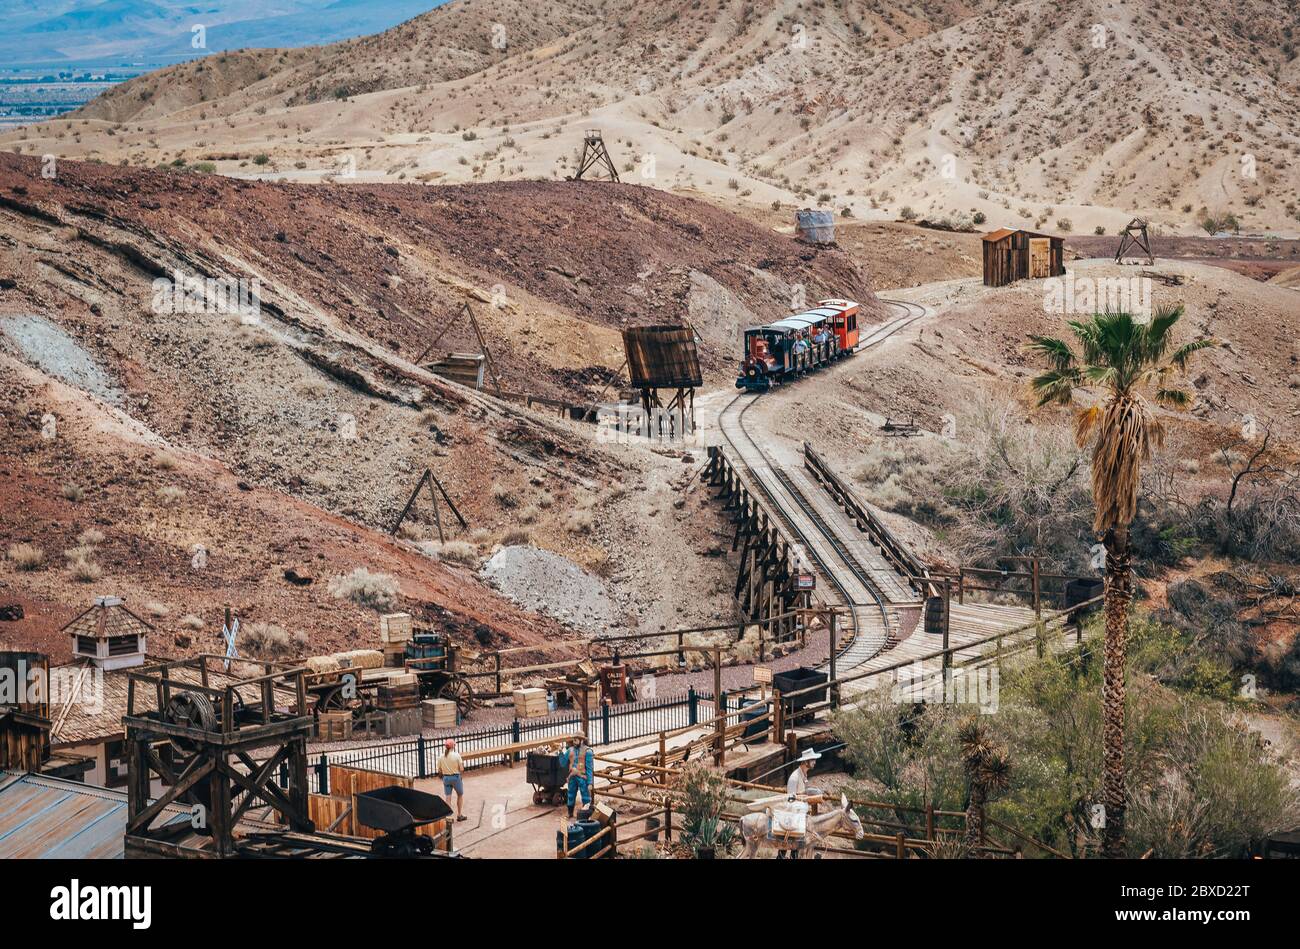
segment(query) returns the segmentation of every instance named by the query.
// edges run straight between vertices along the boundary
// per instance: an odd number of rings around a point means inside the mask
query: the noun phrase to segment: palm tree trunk
[[[1124,827],[1126,800],[1125,783],[1125,674],[1128,615],[1132,596],[1131,555],[1128,529],[1109,530],[1103,539],[1106,550],[1105,629],[1103,673],[1103,795],[1105,818],[1103,854],[1111,859],[1124,855]]]

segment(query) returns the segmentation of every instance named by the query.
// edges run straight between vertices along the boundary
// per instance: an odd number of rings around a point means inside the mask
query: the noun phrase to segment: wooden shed
[[[989,286],[1004,286],[1020,279],[1059,276],[1064,275],[1064,255],[1063,238],[1012,228],[1003,228],[983,235],[983,284]]]

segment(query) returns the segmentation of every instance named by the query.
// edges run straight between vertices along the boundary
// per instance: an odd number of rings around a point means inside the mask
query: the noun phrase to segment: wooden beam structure
[[[798,610],[811,606],[811,592],[797,588],[797,550],[720,449],[709,447],[709,460],[703,472],[706,483],[716,489],[716,496],[735,526],[731,550],[740,553],[740,562],[734,592],[744,623],[766,623],[771,617],[784,617],[770,624],[769,633],[774,644],[790,641],[804,630]]]
[[[585,131],[583,147],[577,171],[569,180],[580,181],[591,171],[603,169],[612,183],[619,183],[620,179],[617,170],[599,129],[589,129]]]
[[[1150,245],[1147,222],[1140,218],[1134,218],[1126,226],[1122,234],[1120,243],[1115,256],[1115,263],[1122,263],[1126,252],[1135,247],[1143,252],[1146,266],[1154,265],[1154,257]]]

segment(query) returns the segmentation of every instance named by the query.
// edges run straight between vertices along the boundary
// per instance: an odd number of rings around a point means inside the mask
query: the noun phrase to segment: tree
[[[969,786],[967,809],[965,844],[968,848],[973,848],[983,843],[985,806],[992,795],[1005,791],[1010,786],[1010,760],[1006,749],[995,745],[984,726],[977,719],[971,719],[962,725],[958,733],[961,755]]]
[[[1191,404],[1191,393],[1178,385],[1173,375],[1184,372],[1193,353],[1216,344],[1213,340],[1199,339],[1172,350],[1172,330],[1184,312],[1182,306],[1162,308],[1146,323],[1125,312],[1096,314],[1089,320],[1068,323],[1082,350],[1077,354],[1064,339],[1032,335],[1029,350],[1045,358],[1050,367],[1030,382],[1041,406],[1051,403],[1072,405],[1076,389],[1099,389],[1101,401],[1076,410],[1075,437],[1080,447],[1092,444],[1091,475],[1095,512],[1093,528],[1105,547],[1105,629],[1103,671],[1103,796],[1106,818],[1103,853],[1115,858],[1123,854],[1125,804],[1124,735],[1125,657],[1129,610],[1133,595],[1130,532],[1136,509],[1142,466],[1163,439],[1163,428],[1144,394],[1149,392],[1157,404],[1180,410]]]

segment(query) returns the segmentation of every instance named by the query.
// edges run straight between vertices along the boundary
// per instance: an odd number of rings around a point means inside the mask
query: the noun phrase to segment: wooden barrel
[[[924,618],[924,628],[926,633],[942,636],[947,622],[947,611],[945,598],[941,596],[931,596],[926,599]]]

